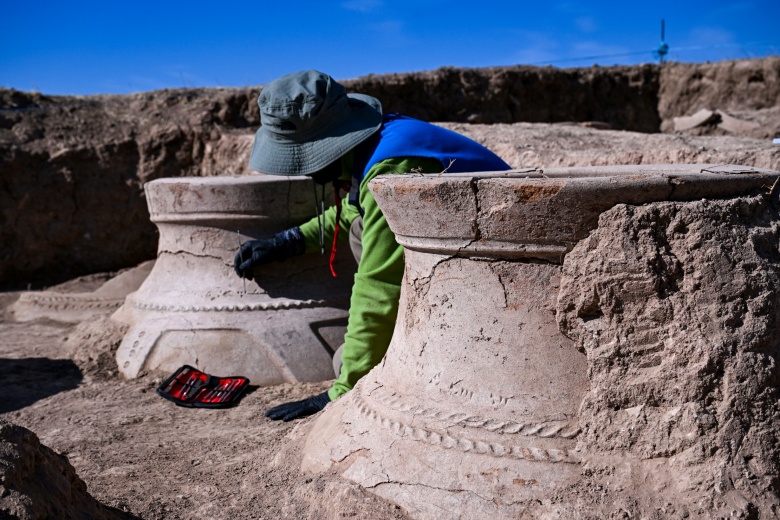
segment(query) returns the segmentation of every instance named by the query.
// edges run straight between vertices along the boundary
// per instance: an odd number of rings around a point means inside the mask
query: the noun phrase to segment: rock
[[[675,131],[681,131],[688,130],[693,128],[711,123],[718,119],[718,114],[713,111],[705,109],[701,109],[692,115],[685,117],[674,117],[674,127]]]
[[[41,444],[37,436],[27,429],[0,419],[0,517],[21,520],[55,519],[72,520],[111,520],[128,517],[120,512],[107,508],[90,496],[84,483],[78,476],[66,457],[58,454],[46,446]]]
[[[748,134],[762,126],[758,123],[739,119],[719,110],[701,109],[691,116],[674,118],[674,130],[677,132],[683,132],[701,128],[711,127],[715,127],[729,133],[740,135]]]
[[[720,117],[720,121],[718,127],[731,133],[738,135],[742,135],[747,134],[754,130],[760,128],[760,124],[750,121],[741,120],[722,111],[717,111]]]
[[[116,353],[122,340],[128,329],[127,325],[116,322],[106,315],[100,315],[82,321],[70,332],[65,343],[65,350],[83,373],[97,380],[108,380],[118,377],[118,368],[116,360]]]
[[[425,72],[377,75],[371,75],[344,83],[351,90],[371,95],[380,100],[386,113],[397,112],[428,121],[440,121],[493,124],[497,123],[534,122],[600,121],[615,129],[649,132],[657,131],[661,122],[658,113],[659,68],[653,64],[640,66],[596,67],[561,69],[550,67],[517,66],[470,69],[447,67]]]
[[[672,123],[673,118],[685,115],[700,107],[716,107],[726,111],[743,110],[757,111],[780,106],[780,57],[774,56],[763,59],[749,60],[733,60],[709,63],[667,63],[661,68],[659,81],[658,104],[659,115],[666,125]]]
[[[63,97],[22,94],[14,91],[0,90],[0,106],[11,109],[0,114],[0,162],[6,182],[0,192],[0,239],[4,246],[0,261],[0,283],[26,288],[28,282],[58,283],[88,273],[115,271],[136,265],[155,256],[157,236],[154,226],[150,221],[143,193],[143,183],[156,178],[206,173],[247,173],[245,163],[234,156],[232,130],[253,127],[259,124],[256,104],[257,89],[203,89],[199,90],[170,90],[122,96]],[[40,129],[37,133],[15,131],[17,127]],[[217,159],[222,166],[212,166]]]

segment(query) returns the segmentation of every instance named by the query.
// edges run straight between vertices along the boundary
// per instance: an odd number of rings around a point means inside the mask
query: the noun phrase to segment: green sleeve
[[[367,185],[375,176],[382,174],[416,172],[433,173],[442,172],[442,164],[435,159],[414,157],[388,159],[373,166],[362,182],[359,191],[359,201],[363,211],[362,254],[352,289],[348,326],[343,349],[341,374],[327,394],[334,400],[353,388],[357,381],[381,361],[390,343],[396,320],[404,267],[403,248],[397,242]]]
[[[305,241],[305,253],[321,252],[320,239],[320,225],[317,216],[300,226],[301,231]],[[350,204],[349,205],[348,196],[343,199],[341,215],[338,223],[340,227],[339,243],[348,241],[349,231],[351,225],[354,220],[359,214],[358,208]],[[321,216],[324,235],[324,240],[323,242],[326,254],[330,252],[334,232],[336,225],[336,206],[331,206]]]

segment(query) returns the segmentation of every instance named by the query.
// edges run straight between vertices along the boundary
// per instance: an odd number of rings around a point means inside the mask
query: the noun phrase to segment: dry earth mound
[[[80,479],[66,457],[41,444],[37,436],[29,430],[0,419],[0,518],[26,520],[53,519],[72,520],[115,520],[133,517],[106,508],[88,494],[85,483]]]
[[[601,215],[598,228],[565,258],[558,308],[560,330],[575,340],[588,359],[590,389],[580,408],[582,433],[579,445],[587,460],[586,473],[591,479],[583,496],[603,498],[603,504],[618,505],[642,518],[660,511],[662,518],[688,517],[707,518],[777,518],[780,514],[780,302],[780,217],[777,200],[761,195],[730,200],[648,204],[640,207],[620,205]]]
[[[756,123],[756,127],[745,131],[741,135],[759,138],[776,137],[780,135],[780,56],[759,60],[729,61],[713,63],[696,64],[670,63],[661,69],[658,103],[659,116],[663,122],[660,128],[664,131],[674,131],[674,117],[694,115],[699,109],[720,110],[745,121]],[[715,125],[704,125],[691,133],[704,134],[727,134]]]
[[[653,65],[601,67],[562,69],[525,66],[466,69],[449,67],[426,72],[366,76],[346,83],[352,90],[374,96],[382,101],[384,112],[398,112],[429,121],[444,121],[491,124],[497,123],[532,122],[600,121],[615,129],[645,132],[657,132],[661,123],[658,112],[659,68]]]

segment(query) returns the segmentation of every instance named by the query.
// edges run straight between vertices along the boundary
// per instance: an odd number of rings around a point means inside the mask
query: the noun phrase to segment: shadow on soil
[[[83,380],[82,372],[73,361],[61,359],[37,358],[7,359],[0,358],[0,384],[2,388],[2,398],[0,402],[0,413],[5,413],[21,409],[40,400],[64,391],[75,389]]]

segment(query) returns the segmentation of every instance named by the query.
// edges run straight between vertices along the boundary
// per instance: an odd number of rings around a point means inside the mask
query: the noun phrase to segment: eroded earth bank
[[[4,92],[7,107],[31,109],[2,113],[2,281],[0,332],[0,514],[14,518],[408,518],[409,512],[331,471],[313,476],[300,471],[303,448],[315,420],[276,423],[261,416],[268,406],[323,391],[329,382],[288,384],[252,389],[235,408],[220,410],[178,408],[154,393],[166,374],[146,373],[129,382],[119,376],[114,355],[126,330],[108,317],[111,309],[75,323],[51,315],[20,323],[10,309],[30,283],[67,293],[93,292],[122,270],[154,257],[157,239],[140,189],[144,182],[165,176],[243,174],[255,120],[251,103],[232,92],[179,92],[134,95],[108,101],[60,99]],[[579,468],[581,480],[550,497],[516,504],[514,516],[549,518],[775,518],[780,517],[780,291],[780,187],[768,185],[752,194],[735,198],[616,206],[600,215],[598,227],[564,257],[560,282],[546,307],[559,329],[586,358],[588,387],[579,409],[578,451],[587,455]],[[554,116],[540,122],[497,121],[486,108],[472,108],[442,124],[484,143],[516,167],[535,167],[671,163],[729,163],[780,170],[780,147],[770,144],[777,128],[765,123],[761,135],[731,135],[715,126],[677,134],[666,128],[671,118],[704,108],[730,110],[747,121],[775,121],[778,59],[754,65],[682,66],[674,82],[651,68],[623,71],[612,76],[590,71],[604,85],[654,85],[654,92],[684,92],[693,101],[683,108],[657,95],[649,101],[652,130],[631,127],[622,119],[591,112],[578,117]],[[521,83],[511,74],[444,70],[419,80],[428,85],[470,85],[502,87],[511,77],[530,90],[532,73]],[[729,94],[742,79],[746,88],[764,89],[738,106]],[[386,84],[410,84],[410,78],[390,77]],[[459,511],[444,510],[441,517],[459,517]],[[591,122],[608,120],[612,130]]]

